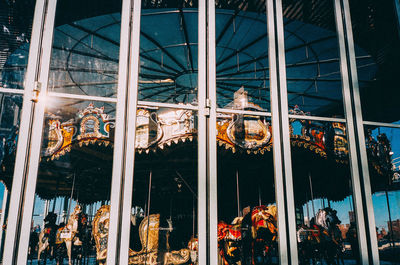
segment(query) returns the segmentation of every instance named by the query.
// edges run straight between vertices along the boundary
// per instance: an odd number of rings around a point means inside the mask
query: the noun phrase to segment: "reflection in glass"
[[[379,255],[381,262],[387,262],[400,263],[398,246],[400,243],[400,207],[399,203],[400,199],[400,145],[399,141],[400,137],[400,129],[396,128],[375,127],[365,126],[366,138],[366,144],[371,185],[372,197],[375,215],[376,232],[378,244]],[[394,123],[399,125],[399,122]]]
[[[7,217],[9,210],[9,197],[12,185],[15,162],[15,158],[19,134],[19,130],[20,114],[22,106],[22,101],[23,99],[21,95],[4,94],[0,92],[0,170],[0,196],[1,210],[0,225],[1,229],[0,234],[0,257],[2,257],[5,237],[5,229],[3,229],[7,222]]]
[[[294,189],[299,260],[301,264],[313,264],[318,261],[324,264],[338,264],[357,263],[359,258],[359,248],[353,200],[351,175],[349,166],[347,132],[346,124],[335,122],[325,122],[309,120],[290,120],[291,136],[291,146]]]
[[[29,46],[30,41],[34,10],[36,1],[12,1],[0,0],[0,88],[4,88],[23,89],[23,82],[28,60]]]
[[[268,35],[267,28],[267,17],[265,11],[265,3],[262,1],[247,1],[245,4],[241,2],[233,3],[226,1],[216,1],[216,71],[217,103],[220,108],[238,108],[238,106],[232,106],[232,102],[236,99],[236,95],[239,90],[243,90],[248,96],[248,101],[257,104],[259,110],[270,110],[269,93]],[[248,106],[241,106],[242,110]]]
[[[191,110],[163,108],[150,108],[142,107],[137,110],[136,149],[133,193],[132,212],[130,233],[129,258],[129,264],[197,264],[198,260],[197,252],[198,248],[197,213],[198,196],[197,185],[197,113]]]
[[[139,100],[151,101],[169,103],[197,104],[197,87],[198,59],[197,61],[198,47],[198,17],[197,2],[189,1],[163,1],[162,8],[158,2],[142,0],[140,48],[139,98]]]
[[[106,257],[109,216],[109,203],[111,184],[115,119],[115,105],[108,103],[69,100],[51,97],[46,97],[46,104],[42,143],[41,156],[37,178],[35,197],[34,214],[32,219],[28,258],[32,260],[47,262],[54,260],[59,263],[77,261],[93,264],[104,261]]]
[[[312,1],[298,0],[292,1],[288,0],[283,0],[285,51],[289,110],[298,106],[304,111],[313,116],[320,116],[331,117],[344,116],[343,107],[341,77],[340,71],[339,52],[333,4],[333,1]]]
[[[400,72],[400,42],[398,13],[396,14],[395,3],[389,2],[379,3],[375,1],[369,1],[349,0],[352,23],[356,62],[363,116],[364,120],[384,122],[393,122],[398,120],[398,100],[400,93],[397,87],[398,79]]]
[[[218,235],[219,259],[222,264],[234,264],[238,262],[242,264],[278,264],[277,223],[277,211],[276,207],[272,150],[272,131],[270,118],[251,115],[219,113],[217,119],[218,171]]]

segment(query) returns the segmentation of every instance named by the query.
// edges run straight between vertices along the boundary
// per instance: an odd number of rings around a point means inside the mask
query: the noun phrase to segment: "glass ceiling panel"
[[[158,9],[142,9],[140,49],[139,100],[175,103],[196,104],[198,63],[197,58],[197,10],[192,8],[162,8]],[[120,13],[113,13],[76,20],[57,27],[55,32],[50,77],[50,86],[52,91],[100,96],[115,96],[117,81],[120,31],[119,27]],[[284,20],[286,61],[289,104],[292,110],[298,104],[301,110],[318,116],[343,117],[341,89],[341,80],[336,35],[334,27],[325,23],[305,20],[300,17],[286,16]],[[248,11],[244,9],[237,11],[217,8],[216,13],[216,63],[218,107],[232,108],[235,93],[242,88],[251,102],[260,110],[269,111],[269,84],[268,37],[265,13]],[[375,64],[364,50],[356,47],[361,63],[357,66],[365,70],[360,74],[361,83],[372,79],[376,71]],[[7,62],[10,67],[21,64],[18,56],[11,55]],[[13,79],[23,79],[22,75],[7,71],[8,76],[15,75]],[[27,50],[28,44],[19,48]]]

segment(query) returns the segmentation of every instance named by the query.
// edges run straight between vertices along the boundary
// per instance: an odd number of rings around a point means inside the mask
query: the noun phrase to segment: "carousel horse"
[[[49,212],[45,218],[44,220],[45,224],[44,228],[39,235],[38,246],[38,262],[40,265],[41,254],[44,252],[49,252],[50,256],[53,257],[54,252],[54,248],[56,239],[56,235],[58,227],[56,224],[57,216],[58,215],[52,212]],[[46,261],[46,256],[45,259]]]
[[[241,227],[242,217],[236,217],[232,223],[233,224],[228,224],[221,220],[218,224],[218,246],[220,254],[222,260],[225,265],[236,264],[241,260],[241,242],[242,238]]]
[[[60,249],[64,243],[67,251],[68,261],[68,265],[72,265],[72,250],[74,246],[80,247],[82,246],[82,242],[79,237],[83,232],[83,228],[87,220],[82,212],[82,208],[80,205],[76,205],[73,212],[70,216],[66,225],[58,228],[56,236],[56,240],[55,245],[56,243],[58,249]],[[62,255],[57,258],[62,259]]]
[[[277,232],[277,215],[276,206],[263,206],[254,207],[252,211],[243,217],[238,217],[229,225],[222,221],[218,223],[218,239],[220,255],[225,265],[238,264],[239,262],[244,265],[263,264],[267,263],[270,258],[270,254],[276,240]]]
[[[169,227],[165,228],[160,226],[160,214],[151,214],[143,219],[140,223],[138,231],[139,233],[139,237],[142,248],[140,251],[135,251],[129,248],[129,264],[139,264],[154,265],[159,264],[168,265],[172,264],[176,265],[180,264],[184,264],[188,262],[190,257],[190,253],[189,249],[183,249],[175,251],[170,249],[168,240],[169,238],[169,233],[173,230],[172,223],[167,221]],[[97,259],[100,264],[104,264],[106,262],[107,250],[107,242],[109,223],[109,206],[102,206],[98,211],[93,221],[93,235],[95,239],[96,245]],[[131,218],[131,222],[135,219]]]
[[[309,230],[305,229],[303,230],[308,232],[306,237],[302,240],[300,240],[301,251],[300,252],[302,256],[299,258],[305,263],[311,259],[315,263],[324,259],[327,264],[339,264],[340,259],[343,264],[343,259],[341,254],[343,249],[343,241],[341,237],[341,233],[337,225],[341,223],[337,216],[337,212],[328,207],[318,211],[315,217],[311,221],[311,227]]]
[[[188,248],[190,251],[190,258],[191,262],[190,265],[197,265],[198,263],[198,238],[196,238],[192,236],[188,244]]]
[[[96,250],[96,254],[97,260],[99,264],[103,264],[106,262],[107,252],[107,245],[109,225],[110,207],[109,205],[102,205],[96,214],[93,220],[92,225],[92,234],[95,241]]]
[[[270,262],[272,250],[275,246],[278,231],[277,226],[277,209],[275,205],[268,206],[263,205],[254,207],[250,214],[245,215],[242,222],[242,238],[243,256],[244,262],[241,264],[264,264]]]

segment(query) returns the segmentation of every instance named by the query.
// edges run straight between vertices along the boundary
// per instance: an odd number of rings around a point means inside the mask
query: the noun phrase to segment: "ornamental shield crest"
[[[256,149],[260,148],[265,145],[270,141],[271,137],[271,133],[269,129],[269,122],[266,122],[265,119],[252,115],[241,115],[234,115],[227,129],[227,134],[229,139],[236,145],[244,149]]]

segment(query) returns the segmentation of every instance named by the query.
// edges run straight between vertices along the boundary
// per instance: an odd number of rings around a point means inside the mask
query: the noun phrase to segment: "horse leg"
[[[48,242],[47,241],[42,245],[40,246],[39,244],[38,253],[38,264],[40,264],[41,254],[47,247],[48,246]]]
[[[67,250],[68,260],[68,264],[71,265],[72,265],[72,241],[65,241],[66,248]]]

